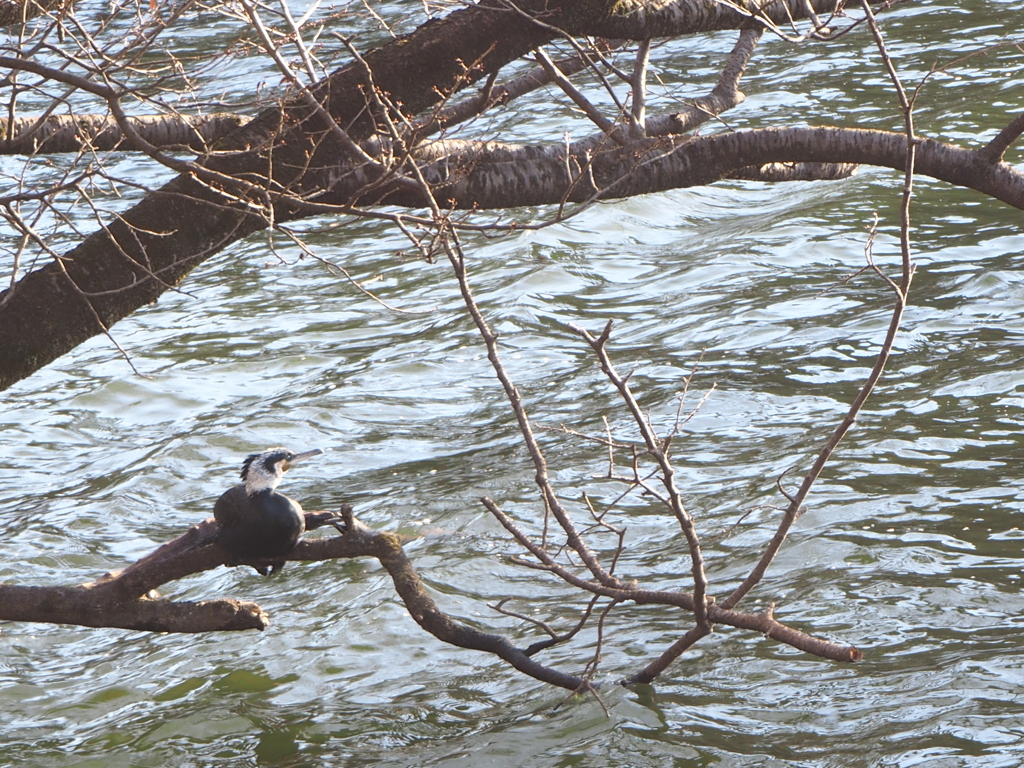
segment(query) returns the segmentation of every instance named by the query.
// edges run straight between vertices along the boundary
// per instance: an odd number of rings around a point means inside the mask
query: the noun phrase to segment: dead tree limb
[[[524,565],[552,573],[567,583],[594,595],[612,598],[613,605],[623,602],[670,605],[693,612],[697,627],[645,669],[627,680],[634,682],[649,682],[696,640],[711,632],[713,623],[721,623],[751,629],[814,654],[839,661],[856,661],[863,657],[859,649],[813,637],[776,622],[771,614],[747,614],[719,608],[707,594],[707,583],[699,541],[691,518],[684,508],[673,480],[673,469],[667,455],[668,442],[657,437],[622,377],[614,370],[605,348],[610,327],[598,338],[575,328],[591,344],[607,376],[618,389],[641,433],[648,452],[654,457],[668,496],[662,500],[675,515],[686,537],[690,551],[695,589],[693,593],[648,590],[641,587],[637,580],[617,578],[601,562],[600,557],[586,542],[550,481],[545,457],[536,439],[522,397],[503,366],[498,346],[498,337],[490,327],[474,298],[466,267],[466,260],[456,232],[444,221],[439,221],[443,243],[468,311],[484,342],[489,360],[504,390],[518,424],[534,469],[534,477],[546,510],[550,510],[565,537],[564,551],[577,555],[583,565],[576,568],[559,561],[559,552],[549,550],[546,534],[543,543],[539,543],[526,533],[492,499],[485,497],[480,500],[499,522],[537,561],[517,561]]]
[[[163,599],[153,594],[157,586],[223,565],[266,565],[261,561],[241,563],[230,559],[229,555],[215,543],[217,524],[210,518],[121,571],[110,573],[91,583],[69,587],[0,585],[0,620],[40,622],[175,633],[195,633],[231,630],[265,629],[270,618],[256,603],[225,599],[195,603]],[[390,575],[413,620],[439,640],[459,647],[492,653],[530,677],[573,691],[588,687],[582,678],[545,666],[503,636],[482,631],[455,620],[441,610],[427,592],[396,535],[367,528],[354,517],[350,506],[343,505],[339,513],[346,526],[343,535],[301,541],[285,559],[289,561],[318,561],[369,556],[378,559]],[[307,526],[316,528],[335,517],[333,513],[311,512],[306,514]]]

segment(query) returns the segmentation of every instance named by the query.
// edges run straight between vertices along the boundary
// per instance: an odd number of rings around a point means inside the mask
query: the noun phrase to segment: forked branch
[[[734,607],[762,578],[779,550],[794,522],[805,509],[804,504],[812,488],[840,442],[853,425],[883,373],[898,334],[908,299],[913,273],[909,236],[910,226],[910,205],[917,144],[913,126],[913,100],[907,97],[890,58],[868,2],[861,1],[885,67],[894,85],[905,120],[906,150],[904,161],[905,176],[901,206],[901,259],[902,273],[899,285],[882,275],[894,291],[896,298],[886,335],[867,380],[858,393],[844,418],[829,437],[796,494],[792,498],[773,537],[761,559],[745,580],[720,604],[725,608]],[[874,264],[870,250],[872,239],[869,239],[866,255],[869,265],[877,274],[882,274]]]
[[[675,470],[664,447],[665,443],[657,436],[652,425],[636,400],[628,383],[628,377],[622,377],[611,362],[606,346],[613,326],[610,320],[599,337],[594,337],[586,330],[570,324],[569,328],[585,339],[596,354],[602,370],[613,385],[626,405],[647,448],[648,452],[660,469],[660,480],[667,493],[667,505],[677,520],[686,538],[690,553],[692,567],[691,571],[694,582],[694,611],[697,624],[701,626],[707,625],[707,589],[708,585],[700,542],[693,519],[686,510],[675,482]]]
[[[0,585],[0,620],[47,622],[151,631],[191,633],[229,630],[264,629],[270,618],[256,603],[222,599],[195,603],[161,599],[153,591],[162,584],[227,564],[239,566],[216,543],[216,524],[212,519],[195,526],[122,571],[108,574],[95,582],[71,587],[35,587]],[[348,504],[340,508],[343,535],[302,540],[285,559],[289,561],[318,561],[359,557],[374,557],[384,566],[414,621],[437,638],[454,646],[492,653],[530,677],[570,690],[586,690],[590,686],[583,678],[548,667],[530,658],[535,651],[520,649],[504,636],[484,632],[455,620],[441,610],[427,592],[396,535],[367,528],[354,517]],[[314,512],[306,514],[307,525],[313,529],[335,521],[334,513]],[[261,560],[244,565],[266,565]]]
[[[693,593],[643,589],[638,581],[620,579],[604,568],[586,543],[553,489],[548,477],[546,461],[536,440],[521,397],[501,362],[496,335],[490,328],[474,298],[467,275],[465,258],[455,232],[451,230],[445,246],[459,284],[465,304],[484,341],[492,365],[506,392],[535,468],[535,479],[547,508],[551,510],[565,536],[569,551],[579,556],[585,568],[563,563],[560,551],[550,551],[546,529],[543,541],[538,542],[524,530],[490,498],[482,498],[482,503],[521,546],[534,556],[535,561],[516,561],[523,565],[552,573],[567,583],[593,595],[611,599],[612,603],[602,615],[600,631],[603,638],[604,619],[615,604],[626,602],[669,605],[693,612],[697,626],[645,668],[627,679],[625,683],[650,682],[694,642],[712,631],[713,624],[720,623],[753,630],[816,655],[840,661],[858,661],[862,655],[858,649],[814,637],[778,623],[771,614],[749,614],[720,609],[707,595],[707,583],[700,546],[693,521],[683,506],[680,494],[674,483],[674,471],[667,454],[670,440],[658,438],[628,386],[628,377],[622,378],[612,365],[605,349],[611,325],[598,339],[580,329],[574,329],[591,344],[606,374],[620,392],[642,435],[649,454],[653,457],[666,492],[664,499],[677,517],[689,543],[696,587]],[[577,628],[560,637],[567,641],[580,630],[590,616],[588,612]],[[615,559],[622,553],[623,544],[620,536]]]

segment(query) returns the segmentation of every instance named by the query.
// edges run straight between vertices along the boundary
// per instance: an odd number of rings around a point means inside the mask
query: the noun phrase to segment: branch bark
[[[124,602],[112,602],[89,587],[43,587],[0,585],[0,616],[4,620],[71,624],[90,627],[106,627],[159,632],[192,633],[231,630],[265,629],[270,619],[256,603],[231,600],[218,600],[199,602],[177,602],[145,598]]]
[[[97,333],[104,333],[121,319],[181,282],[193,268],[231,243],[276,221],[284,221],[316,212],[296,202],[318,199],[339,188],[337,173],[348,153],[331,131],[339,125],[357,142],[376,133],[381,112],[368,100],[366,68],[372,71],[374,84],[408,116],[417,115],[561,33],[559,28],[628,37],[622,23],[642,32],[639,38],[757,25],[748,14],[711,0],[658,4],[654,10],[637,13],[618,5],[612,10],[592,0],[564,0],[555,6],[541,0],[522,0],[514,9],[499,0],[487,0],[434,21],[340,69],[301,97],[265,112],[227,137],[204,165],[212,172],[241,180],[229,189],[185,173],[89,237],[58,261],[26,275],[0,298],[0,389],[6,389]],[[777,0],[768,10],[781,20],[806,16],[804,0]],[[332,124],[328,126],[307,101],[309,93],[326,109]],[[836,0],[815,0],[814,9],[821,14],[836,9]],[[350,204],[354,201],[333,196],[330,202]],[[543,16],[546,24],[537,24],[530,14]]]
[[[22,23],[45,13],[52,13],[56,15],[62,15],[74,5],[75,0],[0,0],[0,27],[7,27]]]
[[[30,155],[87,151],[123,149],[130,146],[116,121],[106,115],[49,115],[42,121],[32,118],[19,118],[12,121],[0,119],[0,154],[21,154]],[[198,152],[206,152],[219,140],[244,124],[247,118],[239,115],[217,113],[208,115],[190,116],[179,114],[157,115],[128,118],[136,132],[152,145],[158,147],[186,147]]]
[[[746,168],[782,163],[810,163],[872,165],[905,171],[906,139],[904,133],[836,127],[768,128],[695,137],[673,136],[650,138],[593,154],[589,139],[566,147],[446,141],[433,143],[416,154],[422,170],[437,199],[456,208],[498,208],[510,206],[558,204],[565,196],[571,203],[622,198],[666,190],[714,183]],[[980,151],[920,138],[914,172],[979,191],[1019,209],[1024,209],[1024,173],[1005,163],[991,163]],[[405,189],[381,197],[389,204],[421,206],[425,203],[413,190]],[[348,189],[321,197],[322,203],[344,198]],[[358,179],[346,182],[357,187]]]
[[[217,524],[209,518],[120,572],[111,573],[94,582],[72,587],[55,587],[0,585],[0,620],[41,622],[162,632],[193,633],[234,630],[263,629],[269,624],[269,617],[256,603],[225,599],[195,603],[160,599],[152,591],[162,584],[223,565],[266,565],[263,561],[236,563],[215,543]],[[463,648],[492,653],[530,677],[573,691],[587,688],[587,683],[581,678],[541,664],[503,636],[482,631],[456,621],[442,611],[427,592],[396,535],[372,530],[358,521],[347,504],[339,512],[346,525],[342,536],[302,540],[285,559],[289,561],[312,561],[369,556],[378,559],[390,575],[412,618],[424,629],[442,641]],[[316,529],[335,517],[334,513],[310,512],[306,514],[307,527]]]
[[[296,217],[288,198],[317,194],[344,152],[303,97],[268,110],[226,138],[206,164],[212,171],[243,180],[240,189],[216,189],[189,174],[178,177],[81,243],[63,258],[27,275],[0,297],[0,389],[6,388],[115,323],[177,284],[195,267],[231,243],[266,226],[269,220]],[[455,12],[365,56],[377,85],[410,114],[417,114],[464,85],[499,68],[550,38],[551,33],[491,1]],[[372,110],[367,109],[363,64],[351,63],[311,89],[318,101],[326,106],[333,120],[357,139],[367,139],[375,130]],[[467,72],[463,61],[477,62],[478,71]]]
[[[38,622],[174,633],[192,633],[265,629],[271,618],[255,603],[230,599],[190,602],[162,599],[153,591],[162,584],[224,565],[266,565],[263,561],[236,563],[215,543],[216,523],[210,518],[121,571],[109,573],[96,581],[76,586],[38,586],[0,585],[0,620]],[[584,678],[544,665],[532,658],[536,645],[521,649],[502,635],[486,632],[459,622],[442,611],[428,593],[395,534],[371,530],[356,519],[347,504],[338,511],[346,524],[343,535],[303,539],[285,559],[291,563],[374,556],[389,573],[397,593],[418,625],[438,639],[455,646],[494,654],[521,672],[543,682],[574,691],[585,690],[591,686]],[[756,615],[723,610],[711,604],[708,611],[710,621],[752,630],[817,655],[842,661],[859,661],[859,650],[815,638],[781,624],[769,614]],[[620,588],[611,597],[643,604],[674,605],[692,610],[693,600],[689,594]],[[309,528],[321,527],[334,513],[310,512],[305,514]],[[629,681],[642,682],[642,671]],[[609,588],[595,585],[600,592],[607,595]]]

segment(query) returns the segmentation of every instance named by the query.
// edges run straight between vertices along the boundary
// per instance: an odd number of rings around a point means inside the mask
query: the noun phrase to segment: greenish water
[[[168,585],[164,594],[185,599],[231,597],[258,601],[273,617],[268,631],[187,637],[28,624],[0,625],[0,765],[24,766],[1018,766],[1024,759],[1021,566],[1024,562],[1024,294],[1022,214],[976,194],[921,179],[914,213],[917,274],[903,333],[885,379],[834,460],[768,577],[741,607],[766,609],[797,628],[862,648],[864,662],[840,666],[725,626],[682,657],[655,685],[625,690],[611,683],[647,663],[689,627],[685,615],[665,608],[620,607],[608,618],[601,669],[603,703],[566,697],[483,654],[448,647],[417,628],[374,561],[290,565],[273,580],[225,567]],[[409,554],[444,611],[528,643],[538,638],[530,628],[489,611],[486,603],[513,596],[516,607],[568,628],[584,601],[560,583],[508,561],[517,550],[477,501],[485,493],[525,520],[541,519],[530,464],[447,267],[400,256],[407,244],[384,224],[361,222],[308,233],[308,241],[389,304],[384,306],[281,243],[282,263],[257,236],[208,261],[183,287],[114,328],[144,378],[133,375],[106,340],[96,339],[4,394],[0,425],[0,580],[24,584],[74,584],[123,566],[207,516],[246,453],[274,444],[328,451],[289,474],[284,489],[310,509],[350,502],[367,525],[410,534]],[[625,437],[629,421],[567,321],[596,330],[614,318],[613,356],[660,427],[672,423],[683,380],[701,358],[689,402],[715,384],[717,389],[676,440],[680,486],[704,536],[720,533],[754,505],[780,502],[773,482],[788,467],[806,468],[871,367],[892,303],[882,283],[865,276],[842,282],[862,265],[866,228],[877,210],[883,222],[875,256],[896,272],[898,174],[865,168],[844,182],[774,186],[735,182],[594,207],[567,224],[500,240],[467,239],[472,282],[536,423],[600,432],[602,414]],[[864,32],[831,47],[766,42],[746,79],[747,102],[730,117],[730,125],[830,123],[898,127],[898,116]],[[1020,108],[1022,60],[1020,51],[1004,49],[964,64],[923,91],[918,128],[929,135],[970,144],[986,140]],[[1019,28],[1021,3],[963,2],[956,5],[914,4],[894,13],[885,30],[907,78]],[[619,572],[656,587],[686,588],[690,562],[676,523],[647,501],[632,499],[616,520],[629,529]],[[553,479],[578,513],[581,492],[606,501],[620,490],[593,478],[604,469],[604,450],[566,435],[542,432]],[[778,513],[763,507],[706,552],[713,593],[724,594],[750,569],[774,529]],[[731,34],[659,48],[656,59],[667,88],[684,98],[704,91]],[[558,138],[568,123],[539,96],[493,128],[527,137]],[[544,652],[545,663],[579,674],[593,651],[593,632],[573,646]]]

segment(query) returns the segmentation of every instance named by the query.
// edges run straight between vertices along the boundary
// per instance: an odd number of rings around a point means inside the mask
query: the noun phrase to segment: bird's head
[[[324,453],[319,448],[300,453],[295,453],[283,447],[275,447],[258,454],[253,454],[247,457],[242,466],[241,476],[244,482],[247,493],[251,495],[263,491],[271,491],[277,487],[286,471],[299,462],[307,458]]]

